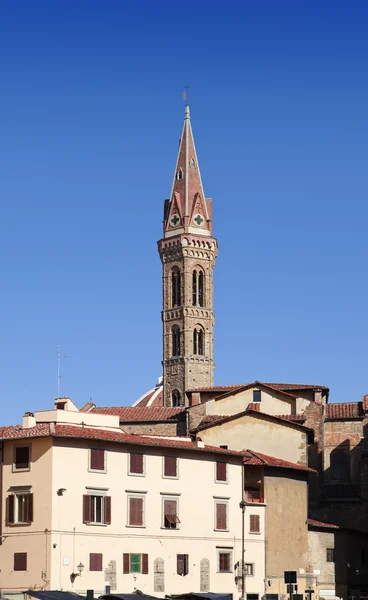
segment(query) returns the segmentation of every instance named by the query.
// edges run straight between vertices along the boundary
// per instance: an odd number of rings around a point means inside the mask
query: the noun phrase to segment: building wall
[[[227,444],[230,449],[241,451],[247,449],[277,457],[288,461],[305,465],[307,460],[306,453],[306,433],[302,430],[293,426],[292,424],[268,420],[264,415],[254,416],[249,414],[241,416],[235,420],[213,427],[200,431],[200,437],[207,444],[216,446]]]
[[[51,508],[53,500],[52,491],[52,446],[50,437],[16,442],[10,441],[4,443],[4,452],[2,498],[2,522],[3,532],[2,543],[0,547],[0,589],[25,589],[46,585],[50,577],[50,531],[52,527]],[[28,486],[33,494],[34,502],[34,519],[31,524],[6,526],[6,499],[8,495]],[[14,446],[31,445],[31,467],[29,471],[13,472],[13,458]],[[21,553],[27,551],[27,572],[14,572],[14,553]]]
[[[267,590],[267,594],[286,593],[286,588],[282,583],[285,570],[305,571],[308,561],[307,498],[307,483],[305,479],[305,474],[300,474],[291,475],[290,471],[286,474],[280,469],[279,474],[266,468],[264,480],[265,498],[267,503],[266,514],[266,577],[271,583]],[[305,588],[305,580],[300,577],[300,588],[297,593],[302,593]]]
[[[295,400],[288,400],[276,393],[272,395],[260,387],[255,387],[244,391],[230,395],[225,398],[220,398],[216,400],[212,400],[206,403],[206,414],[232,415],[237,414],[245,410],[249,404],[253,402],[253,390],[261,390],[261,395],[260,410],[266,413],[275,415],[282,414],[292,414],[295,410]]]
[[[308,563],[310,567],[309,571],[315,575],[313,585],[323,589],[335,589],[335,562],[327,562],[327,549],[335,549],[335,530],[318,529],[314,528],[308,532],[308,539],[309,559]]]
[[[228,468],[228,483],[215,483],[215,455],[209,457],[202,453],[184,452],[175,455],[179,457],[179,479],[163,479],[162,474],[163,462],[162,451],[153,449],[142,449],[146,454],[146,476],[128,475],[128,448],[120,445],[111,445],[107,454],[107,473],[92,473],[88,471],[88,443],[81,441],[77,443],[57,440],[54,450],[54,489],[65,487],[66,491],[53,506],[53,530],[51,563],[52,567],[51,589],[72,589],[82,591],[90,588],[102,593],[107,583],[105,569],[110,569],[110,573],[116,580],[116,591],[132,592],[135,587],[147,593],[162,596],[166,593],[178,593],[200,589],[200,566],[202,558],[210,560],[210,590],[236,593],[235,577],[238,571],[227,574],[217,572],[217,553],[220,547],[233,548],[232,565],[241,559],[241,513],[239,506],[241,495],[241,461],[230,460]],[[103,489],[112,499],[112,525],[87,525],[82,523],[82,496],[87,493],[87,488]],[[254,509],[261,519],[261,535],[249,534],[247,543],[252,548],[251,557],[256,564],[256,574],[249,583],[249,590],[255,593],[261,593],[263,588],[264,568],[264,508],[258,505]],[[144,528],[127,527],[128,492],[143,493],[146,504],[146,520]],[[162,500],[163,494],[178,494],[180,526],[178,530],[161,529]],[[136,553],[149,554],[149,574],[123,575],[122,553]],[[214,531],[214,508],[215,498],[227,498],[229,505],[229,532]],[[164,559],[164,592],[158,592],[154,586],[154,562],[158,559]],[[189,553],[190,573],[184,577],[176,574],[176,554]],[[89,572],[89,552],[103,553],[103,572]],[[70,575],[80,562],[85,566],[82,575],[76,579],[73,587],[70,582]],[[166,454],[174,452],[167,449]],[[65,465],[73,465],[72,469]]]

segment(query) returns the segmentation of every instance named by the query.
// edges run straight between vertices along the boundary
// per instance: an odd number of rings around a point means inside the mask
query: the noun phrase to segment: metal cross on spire
[[[187,86],[183,86],[185,87],[185,91],[183,93],[183,98],[186,104],[187,107],[188,105],[188,99],[189,91],[188,91],[190,87],[189,85],[185,85]]]

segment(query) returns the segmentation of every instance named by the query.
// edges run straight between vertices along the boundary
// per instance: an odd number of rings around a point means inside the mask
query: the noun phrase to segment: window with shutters
[[[14,446],[13,469],[14,472],[30,470],[30,460],[31,448],[29,444],[25,446]]]
[[[245,571],[245,575],[248,576],[254,576],[255,572],[255,565],[253,564],[248,563],[244,565]]]
[[[178,461],[177,457],[171,456],[164,456],[163,459],[163,477],[166,478],[170,478],[177,479],[178,477]]]
[[[228,501],[221,499],[217,499],[215,502],[215,530],[220,531],[228,531],[229,527],[228,526]]]
[[[189,555],[187,554],[177,554],[177,574],[182,576],[186,576],[189,572]]]
[[[85,524],[96,525],[107,525],[111,524],[111,497],[100,493],[90,493],[83,496],[83,521]]]
[[[226,550],[220,550],[218,553],[218,572],[221,573],[231,573],[232,571],[231,564],[232,566],[232,551],[230,550],[224,551]]]
[[[144,455],[141,453],[130,453],[128,456],[128,473],[129,475],[133,475],[144,476]]]
[[[326,551],[326,558],[327,562],[334,563],[335,561],[335,552],[334,548],[327,548]]]
[[[99,553],[90,553],[89,558],[89,571],[102,571],[103,569],[103,554]]]
[[[166,529],[179,529],[180,520],[178,516],[178,507],[179,503],[177,497],[165,496],[162,500],[162,527]]]
[[[252,515],[251,513],[250,518],[250,533],[260,533],[260,516],[258,515]]]
[[[218,483],[227,483],[228,479],[227,475],[228,475],[227,463],[223,461],[216,461],[215,466],[215,481]]]
[[[106,473],[106,452],[104,449],[96,448],[90,448],[89,451],[89,471]]]
[[[14,553],[14,571],[26,571],[27,569],[27,553]]]
[[[33,494],[28,490],[20,491],[9,495],[6,500],[6,525],[12,525],[29,524],[33,522]]]
[[[128,495],[128,519],[127,526],[132,527],[145,527],[145,496],[136,494],[133,495]]]
[[[128,554],[130,553],[123,553],[123,573],[126,574],[133,573],[137,573],[148,574],[149,571],[148,566],[148,554],[134,553]]]

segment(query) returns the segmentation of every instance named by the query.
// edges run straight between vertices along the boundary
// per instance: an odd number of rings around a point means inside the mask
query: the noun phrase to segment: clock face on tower
[[[169,222],[170,222],[171,227],[176,227],[180,222],[180,218],[178,214],[177,213],[173,213],[175,214],[171,215]]]
[[[197,213],[196,215],[195,213],[193,220],[196,226],[197,225],[199,227],[203,225],[205,221],[204,217],[201,214]]]

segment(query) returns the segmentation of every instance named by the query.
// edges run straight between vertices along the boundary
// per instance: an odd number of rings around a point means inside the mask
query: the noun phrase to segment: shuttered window
[[[33,522],[33,493],[21,493],[19,494],[12,494],[7,497],[6,502],[6,525],[19,524],[28,524]]]
[[[250,515],[250,532],[253,533],[259,533],[260,531],[260,519],[259,515]]]
[[[148,574],[149,570],[148,561],[148,554],[132,553],[134,554],[124,553],[123,556],[123,574],[136,573]]]
[[[228,528],[227,519],[228,507],[226,502],[217,502],[219,501],[215,502],[216,522],[215,528],[218,530],[222,530],[226,531]]]
[[[174,529],[178,528],[178,524],[180,523],[180,519],[178,517],[178,503],[177,499],[163,499],[163,517],[164,515],[163,524],[164,528]]]
[[[171,477],[176,478],[177,476],[177,459],[176,457],[168,456],[164,456],[164,477]]]
[[[26,571],[27,569],[27,553],[14,553],[14,571]]]
[[[105,450],[101,449],[90,449],[90,470],[97,471],[104,471],[105,469]]]
[[[129,460],[129,473],[132,474],[144,474],[144,455],[139,453],[130,453]]]
[[[109,496],[95,495],[91,494],[87,494],[83,496],[83,523],[87,524],[91,524],[95,523],[100,524],[111,524],[111,497]]]
[[[13,469],[14,471],[23,470],[28,470],[30,467],[30,446],[20,446],[14,448],[14,460]]]
[[[327,548],[326,551],[326,558],[327,562],[335,563],[335,552],[334,548]]]
[[[244,565],[245,567],[245,575],[248,576],[254,576],[255,572],[254,564],[249,564],[249,563]]]
[[[216,464],[216,481],[223,482],[227,482],[227,463],[222,461],[217,461]]]
[[[186,576],[188,574],[189,570],[189,558],[188,554],[177,554],[177,574],[182,576]]]
[[[231,570],[231,553],[229,552],[219,552],[219,572],[222,573],[229,573]]]
[[[132,496],[128,497],[129,507],[128,524],[131,526],[144,526],[143,516],[144,502],[144,497],[137,497]]]
[[[90,553],[89,558],[89,570],[92,571],[102,571],[103,558],[103,554],[99,553]]]

